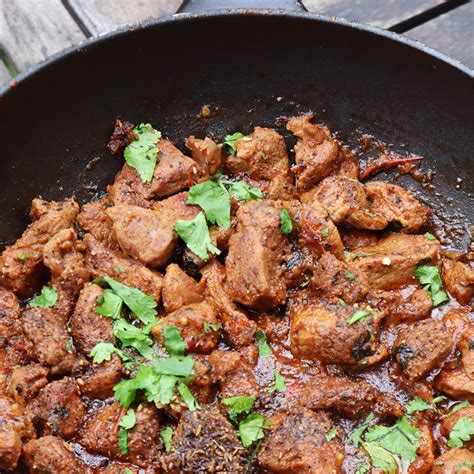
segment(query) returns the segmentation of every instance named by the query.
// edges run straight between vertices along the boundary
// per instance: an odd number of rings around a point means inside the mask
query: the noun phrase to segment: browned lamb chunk
[[[22,319],[23,330],[26,336],[33,344],[32,354],[32,358],[44,365],[51,366],[51,374],[63,374],[71,371],[74,361],[73,353],[68,351],[67,346],[70,338],[65,325],[61,317],[54,309],[50,308],[37,307],[28,309],[23,312]]]
[[[85,286],[80,293],[70,322],[71,328],[71,334],[74,340],[74,344],[77,350],[88,356],[95,345],[101,342],[112,342],[113,344],[114,339],[112,331],[112,319],[101,315],[95,312],[98,306],[98,300],[103,294],[104,290],[99,286],[95,284],[91,284]]]
[[[461,262],[457,262],[446,259],[442,263],[442,275],[443,281],[448,291],[452,295],[458,300],[460,304],[466,305],[469,304],[474,294],[474,268]]]
[[[199,139],[194,136],[190,136],[185,140],[186,147],[192,152],[192,158],[198,166],[202,178],[208,178],[215,174],[222,167],[223,155],[222,149],[216,142],[207,136],[203,139]]]
[[[82,207],[81,211],[75,220],[84,231],[91,234],[99,241],[108,247],[114,250],[118,250],[119,248],[112,229],[112,222],[105,211],[110,205],[109,198],[104,198],[97,201],[90,202]]]
[[[37,396],[29,403],[28,408],[34,415],[34,422],[44,434],[48,434],[60,436],[64,438],[70,438],[75,434],[82,424],[85,413],[85,406],[80,397],[79,389],[73,378],[65,377],[58,381],[53,381],[40,390]]]
[[[86,251],[86,261],[93,277],[95,278],[107,275],[130,287],[137,288],[154,299],[158,303],[161,297],[162,277],[160,274],[149,269],[139,263],[126,258],[123,254],[109,249],[99,242],[92,235],[86,234],[85,241],[87,246]]]
[[[259,393],[258,389],[258,385],[254,374],[252,365],[246,360],[242,352],[234,351],[229,351],[215,350],[208,359],[213,367],[220,385],[220,391],[222,399],[238,396],[251,396],[257,398]]]
[[[467,418],[474,423],[474,406],[470,405],[456,411],[448,416],[442,419],[440,432],[447,438],[449,438],[451,431],[459,420],[462,418]],[[474,437],[470,437],[472,438],[464,443],[464,447],[470,449],[474,448]]]
[[[393,184],[381,181],[374,181],[367,183],[364,187],[365,192],[370,202],[371,212],[383,216],[388,222],[397,223],[402,226],[402,232],[414,233],[420,230],[427,223],[431,213],[429,209],[417,200],[410,191]]]
[[[348,228],[339,229],[340,234],[343,244],[344,248],[349,250],[353,250],[360,247],[365,247],[374,245],[378,242],[378,237],[376,233],[372,231],[362,229]],[[355,260],[358,256],[351,254],[350,257]]]
[[[317,124],[312,124],[310,121],[313,115],[303,115],[289,119],[286,128],[299,138],[295,146],[295,159],[296,165],[291,169],[297,175],[297,185],[300,190],[308,190],[314,186],[325,177],[332,173],[338,166],[340,159],[340,149],[339,145],[333,137],[327,127]]]
[[[15,243],[5,249],[0,257],[0,283],[21,296],[31,296],[39,287],[44,274],[43,257],[43,248],[51,237],[61,230],[70,227],[79,210],[78,205],[74,199],[69,199],[62,202],[48,202],[36,199],[32,202],[32,215],[37,217],[27,228]]]
[[[330,303],[337,304],[341,298],[346,304],[353,304],[362,301],[367,294],[368,288],[365,282],[364,275],[359,272],[356,265],[338,260],[335,256],[328,252],[323,254],[317,264],[315,273],[312,281],[313,287],[318,289],[322,296]]]
[[[6,344],[10,338],[21,335],[22,331],[20,321],[20,306],[17,298],[13,292],[1,286],[0,287],[0,347]]]
[[[441,372],[435,381],[435,388],[445,393],[452,398],[456,399],[467,400],[474,404],[474,380],[468,377],[466,373],[460,368],[458,367],[452,370],[442,370]]]
[[[230,423],[216,408],[191,412],[187,411],[182,415],[173,437],[170,453],[163,458],[167,470],[186,473],[223,472],[237,474],[246,472],[245,464],[246,452],[236,435],[234,429]]]
[[[379,340],[379,326],[382,315],[372,308],[360,308],[352,306],[334,306],[328,307],[320,306],[310,306],[296,313],[293,318],[291,329],[291,351],[296,357],[312,360],[316,359],[328,364],[340,364],[353,367],[365,367],[375,364],[389,356],[386,348]],[[364,315],[357,316],[357,311],[367,311]],[[355,317],[356,321],[351,322]]]
[[[49,370],[39,364],[31,364],[24,366],[18,366],[13,369],[8,382],[9,392],[12,397],[19,403],[23,405],[32,399],[48,382],[47,378]]]
[[[330,219],[325,209],[316,201],[308,203],[302,203],[298,201],[293,201],[285,206],[287,209],[298,234],[298,243],[301,248],[306,248],[310,253],[316,257],[320,257],[325,252],[330,252],[340,259],[344,259],[344,249],[338,229]]]
[[[239,347],[248,345],[253,341],[253,337],[256,330],[256,323],[252,321],[241,311],[234,304],[224,288],[225,274],[224,269],[220,263],[213,261],[204,268],[202,272],[206,295],[206,301],[213,305],[217,311],[221,322],[223,331],[228,341],[231,345]]]
[[[407,474],[414,474],[431,473],[435,457],[435,444],[432,433],[432,427],[430,423],[422,420],[418,420],[416,427],[418,430],[420,435],[419,444],[416,454],[416,458],[410,465],[407,471]]]
[[[430,296],[425,290],[417,289],[407,297],[403,290],[399,291],[395,290],[387,291],[379,290],[375,290],[370,293],[369,299],[371,304],[379,309],[384,315],[384,321],[385,327],[392,327],[402,323],[412,323],[429,316],[432,308],[432,300]]]
[[[286,239],[280,229],[280,210],[273,202],[251,201],[241,206],[237,213],[238,223],[237,232],[231,236],[229,243],[229,252],[225,262],[227,276],[226,287],[234,301],[258,310],[266,310],[274,308],[285,303],[286,297],[286,290],[283,273],[282,261],[286,245]]]
[[[415,323],[401,331],[394,343],[392,353],[400,368],[410,380],[415,380],[420,378],[441,365],[446,358],[450,354],[453,345],[451,335],[442,321],[431,319],[427,319]]]
[[[359,229],[378,230],[384,229],[388,223],[386,218],[372,211],[363,184],[344,176],[332,176],[326,178],[311,192],[302,198],[304,201],[318,200],[328,213],[332,221],[337,224],[345,224]]]
[[[236,155],[228,157],[226,161],[226,169],[232,174],[244,174],[253,179],[270,181],[279,176],[287,176],[289,169],[289,161],[283,137],[274,130],[269,128],[255,127],[254,131],[248,136],[237,140],[235,145],[236,149]]]
[[[218,322],[215,309],[207,303],[197,303],[182,307],[164,318],[161,324],[157,325],[152,328],[153,335],[158,339],[163,340],[163,328],[166,326],[174,326],[178,328],[185,342],[187,351],[191,353],[200,353],[205,354],[209,353],[214,349],[218,342],[218,332],[211,329],[206,323],[214,325]]]
[[[132,168],[127,164],[125,164],[121,170],[116,176],[113,184],[108,186],[107,189],[111,202],[115,205],[119,205],[123,204],[140,206],[145,208],[149,208],[153,206],[153,202],[148,197],[149,184],[142,182],[140,177],[136,170]],[[100,238],[92,232],[90,232],[97,238]]]
[[[418,265],[432,264],[436,262],[440,246],[439,242],[426,239],[423,235],[389,234],[372,246],[359,248],[354,251],[358,256],[356,263],[360,271],[364,274],[370,288],[375,289],[388,290],[395,289],[403,285],[416,283],[415,272]]]
[[[163,306],[168,313],[175,311],[182,307],[190,304],[202,302],[204,298],[203,291],[200,285],[191,277],[186,274],[178,265],[173,263],[173,264],[168,265],[163,280],[163,287],[162,292]]]
[[[41,474],[47,472],[57,474],[83,474],[87,472],[86,467],[75,455],[71,447],[64,440],[59,437],[53,436],[46,436],[29,441],[24,447],[23,450],[24,459],[30,470],[29,472],[33,474]]]
[[[114,129],[112,134],[107,144],[107,148],[108,148],[111,154],[117,156],[122,152],[124,148],[137,138],[133,130],[135,125],[127,121],[123,121],[117,117],[114,124]]]
[[[435,460],[430,474],[472,474],[472,468],[474,465],[474,453],[467,449],[461,448],[452,448],[447,451],[437,458]]]
[[[328,442],[325,436],[332,428],[332,424],[328,416],[323,412],[315,413],[308,409],[302,408],[296,408],[285,412],[280,412],[272,418],[272,422],[269,428],[269,432],[265,437],[258,455],[258,460],[260,465],[271,472],[278,473],[331,473],[338,474],[343,472],[342,465],[344,458],[344,452],[343,445],[337,436]]]

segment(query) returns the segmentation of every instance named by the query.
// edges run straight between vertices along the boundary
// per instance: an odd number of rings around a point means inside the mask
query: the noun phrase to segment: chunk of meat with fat
[[[226,170],[232,174],[245,174],[253,179],[261,179],[269,181],[277,177],[282,176],[287,177],[289,170],[289,159],[287,154],[286,147],[283,137],[274,130],[269,128],[256,127],[250,135],[237,140],[235,145],[236,149],[236,156],[227,156],[226,165]]]
[[[31,473],[38,474],[48,472],[56,474],[82,474],[86,472],[86,468],[75,455],[72,447],[61,438],[56,436],[43,436],[43,437],[29,441],[23,448],[24,459]]]
[[[264,438],[261,449],[258,454],[259,465],[272,472],[277,473],[342,473],[342,465],[344,458],[344,448],[338,437],[327,442],[325,435],[333,428],[330,419],[324,412],[315,413],[305,408],[296,408],[285,412],[280,412],[272,418],[272,422],[269,428],[269,432]]]
[[[224,288],[225,277],[225,273],[224,269],[220,263],[213,261],[205,267],[202,272],[202,280],[205,287],[206,301],[215,307],[218,313],[218,316],[222,324],[222,328],[227,340],[231,345],[239,347],[248,345],[253,341],[253,337],[256,330],[256,323],[252,321],[241,311],[234,304]]]
[[[91,234],[99,241],[108,247],[114,250],[119,250],[119,245],[115,238],[112,228],[112,222],[105,211],[111,204],[109,198],[104,198],[97,201],[93,201],[83,206],[80,212],[76,218],[76,221],[84,231]]]
[[[173,264],[168,265],[163,280],[162,296],[164,309],[169,313],[177,310],[182,307],[190,304],[203,302],[204,297],[202,287],[191,277],[186,274],[178,265],[173,263]]]
[[[343,243],[343,247],[349,250],[352,250],[361,247],[371,246],[376,244],[378,240],[378,236],[375,232],[368,230],[363,229],[347,228],[342,228],[338,229]],[[352,259],[357,257],[352,255]]]
[[[474,404],[474,380],[468,377],[460,367],[450,370],[443,369],[435,380],[435,388],[451,397],[455,399],[467,400]]]
[[[312,124],[310,121],[313,115],[303,115],[291,118],[288,122],[286,128],[296,136],[298,140],[294,148],[295,152],[295,165],[291,168],[297,177],[297,185],[300,190],[308,190],[336,169],[340,159],[340,149],[339,145],[333,137],[327,127],[317,124]]]
[[[38,288],[44,275],[43,256],[43,248],[50,238],[63,229],[70,227],[79,210],[78,205],[74,199],[69,199],[62,202],[48,202],[36,199],[32,202],[32,216],[36,218],[27,228],[19,239],[13,245],[6,247],[0,257],[0,283],[20,296],[31,296]]]
[[[218,343],[219,333],[209,328],[206,330],[206,323],[211,324],[217,324],[217,318],[215,308],[204,302],[184,306],[164,318],[161,324],[155,325],[151,331],[154,336],[163,342],[163,328],[166,326],[174,326],[178,328],[185,342],[187,351],[191,353],[210,353]]]
[[[384,315],[384,323],[385,327],[392,327],[402,323],[412,323],[429,316],[432,308],[432,300],[429,294],[425,290],[417,289],[407,296],[405,290],[390,290],[392,291],[376,290],[370,292],[369,299],[371,305],[378,308]]]
[[[165,468],[168,472],[193,473],[216,472],[241,473],[246,472],[245,466],[246,452],[236,435],[234,429],[230,423],[218,410],[214,409],[205,409],[193,412],[188,411],[183,414],[174,433],[170,453],[163,458]]]
[[[473,453],[467,449],[461,448],[452,448],[447,451],[437,458],[435,459],[431,473],[432,474],[471,474],[474,463],[474,453]]]
[[[473,268],[467,264],[460,262],[456,262],[445,258],[442,262],[442,278],[445,285],[450,294],[456,298],[460,304],[465,305],[469,304],[474,294],[474,268]]]
[[[458,421],[462,418],[467,418],[474,422],[474,406],[470,405],[456,411],[442,420],[440,429],[442,434],[447,438],[449,438],[451,432],[454,427]],[[470,449],[474,448],[474,436],[469,440],[464,442],[463,446]]]
[[[225,264],[227,277],[226,288],[234,301],[258,310],[266,310],[274,308],[285,303],[286,297],[286,289],[283,274],[282,260],[286,245],[286,240],[280,229],[280,210],[273,202],[257,201],[251,201],[241,206],[237,213],[238,223],[237,232],[231,236],[229,243],[229,251]]]
[[[192,135],[185,140],[186,147],[192,152],[192,158],[198,166],[201,178],[208,178],[215,174],[221,168],[223,160],[223,154],[222,149],[215,141],[208,137],[203,139],[199,139]]]
[[[428,319],[417,322],[399,332],[392,349],[393,355],[403,373],[411,380],[417,380],[442,364],[451,351],[453,345],[451,335],[442,321],[431,319]]]
[[[21,313],[18,299],[12,291],[0,286],[0,347],[7,344],[10,338],[21,335],[22,331],[20,320]]]
[[[63,374],[71,371],[74,361],[73,353],[67,350],[67,345],[70,338],[65,325],[60,315],[53,308],[47,308],[37,307],[28,309],[23,312],[22,319],[23,330],[26,336],[33,344],[32,354],[32,359],[37,361],[44,365],[51,367],[51,374]]]
[[[39,364],[32,364],[24,366],[17,366],[12,371],[8,381],[8,390],[10,395],[20,404],[24,405],[34,397],[43,387],[47,385],[48,381],[47,377],[49,373],[49,370]]]
[[[376,245],[359,248],[354,251],[358,254],[357,265],[360,271],[364,274],[370,288],[374,289],[387,290],[395,289],[407,284],[416,283],[415,272],[417,266],[434,264],[437,260],[440,246],[438,241],[429,240],[422,235],[394,234],[388,234],[387,236],[379,240]]]
[[[291,338],[291,351],[297,357],[304,359],[319,360],[325,363],[346,365],[354,368],[365,367],[375,364],[388,357],[388,352],[384,344],[379,341],[379,326],[382,315],[372,308],[360,308],[352,306],[329,306],[315,305],[299,311],[293,316],[290,334]],[[366,309],[371,313],[353,323],[349,323],[350,318],[357,310]]]
[[[75,296],[89,279],[90,273],[84,262],[83,252],[83,245],[78,241],[76,232],[71,228],[62,230],[53,236],[45,245],[43,251],[43,257],[44,265],[50,270],[52,277],[52,285],[59,288]]]
[[[330,252],[340,259],[344,259],[344,248],[338,230],[334,224],[330,219],[325,209],[316,201],[308,203],[302,203],[298,201],[293,201],[285,205],[293,223],[296,227],[298,235],[298,242],[300,247],[305,248],[315,257],[319,257],[325,252]]]
[[[315,273],[312,282],[313,287],[329,302],[335,304],[339,303],[340,298],[347,304],[353,304],[362,301],[367,294],[368,288],[365,282],[364,275],[357,269],[356,265],[338,260],[332,253],[325,252],[317,263]]]
[[[414,233],[418,231],[425,225],[426,225],[431,214],[430,210],[414,197],[410,191],[394,184],[389,183],[382,181],[372,181],[365,184],[364,189],[370,204],[371,212],[383,216],[388,222],[401,224],[403,232]]]
[[[419,442],[419,446],[416,453],[416,459],[408,466],[407,474],[426,474],[431,473],[435,457],[435,444],[432,433],[432,427],[430,423],[418,418],[416,426],[420,435]]]
[[[34,416],[34,420],[35,424],[43,434],[60,436],[67,439],[72,437],[80,427],[83,421],[85,414],[85,406],[80,397],[80,393],[78,387],[73,378],[69,377],[64,377],[63,379],[51,382],[39,391],[38,395],[28,404],[28,409]]]
[[[107,275],[128,286],[133,288],[137,288],[154,299],[158,303],[161,297],[162,277],[160,274],[149,269],[137,262],[130,260],[120,253],[109,249],[99,242],[92,235],[88,234],[85,236],[86,250],[86,262],[91,272],[91,275],[95,278]]]
[[[149,184],[142,182],[140,176],[135,170],[125,163],[121,170],[116,176],[113,184],[108,186],[107,189],[111,202],[115,205],[134,205],[149,208],[153,206],[153,202],[148,197],[148,192]],[[99,238],[94,232],[90,232],[97,238]]]

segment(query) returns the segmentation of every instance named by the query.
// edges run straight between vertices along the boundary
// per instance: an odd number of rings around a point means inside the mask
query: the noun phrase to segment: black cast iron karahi
[[[433,169],[435,191],[425,195],[443,222],[451,246],[464,247],[468,238],[467,220],[473,215],[474,114],[474,72],[444,56],[411,40],[371,27],[307,13],[293,0],[227,1],[227,5],[245,8],[210,11],[221,2],[214,0],[192,0],[185,3],[179,14],[146,22],[93,39],[63,52],[19,77],[0,92],[0,247],[15,240],[28,221],[27,212],[32,199],[37,195],[58,200],[74,193],[81,201],[104,189],[122,164],[107,153],[105,146],[116,115],[135,122],[148,121],[179,145],[188,134],[221,136],[230,131],[250,131],[254,125],[275,126],[275,119],[312,110],[345,140],[353,143],[357,130],[371,134],[392,145],[393,150],[412,152],[424,156],[423,169]],[[213,113],[210,119],[201,119],[200,110],[207,103]]]

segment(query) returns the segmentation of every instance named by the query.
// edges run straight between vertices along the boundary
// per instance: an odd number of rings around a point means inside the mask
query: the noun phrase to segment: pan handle
[[[177,13],[202,13],[209,10],[230,9],[258,9],[279,10],[283,10],[299,12],[307,11],[301,2],[301,0],[225,0],[184,0]]]

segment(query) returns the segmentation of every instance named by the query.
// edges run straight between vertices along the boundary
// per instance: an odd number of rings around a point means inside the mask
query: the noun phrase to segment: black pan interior
[[[235,13],[182,18],[157,22],[104,39],[63,57],[20,82],[17,87],[9,90],[0,100],[0,184],[2,188],[0,203],[0,246],[15,240],[27,222],[27,211],[33,197],[61,198],[75,193],[80,200],[88,199],[110,182],[121,164],[107,153],[105,145],[116,115],[137,122],[147,120],[181,146],[184,137],[192,133],[199,135],[210,133],[220,137],[228,131],[249,131],[254,124],[274,126],[277,118],[312,110],[345,140],[353,143],[359,129],[391,144],[394,150],[409,151],[426,156],[423,168],[435,170],[435,191],[428,195],[431,203],[440,215],[449,214],[447,222],[453,246],[463,247],[467,240],[466,217],[472,216],[474,183],[472,171],[474,149],[473,124],[474,97],[472,77],[457,68],[420,50],[367,31],[320,19],[288,14],[251,14]],[[199,113],[205,103],[215,112],[209,120],[201,120]],[[456,188],[457,177],[463,180],[460,190]]]

